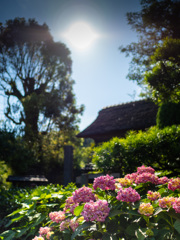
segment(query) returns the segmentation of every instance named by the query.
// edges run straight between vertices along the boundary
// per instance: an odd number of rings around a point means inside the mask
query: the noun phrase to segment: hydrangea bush
[[[59,211],[49,213],[49,222],[44,226],[39,229],[39,234],[32,239],[35,240],[57,240],[61,239],[70,240],[74,239],[81,240],[133,240],[137,239],[141,240],[148,239],[154,240],[175,239],[180,239],[180,178],[169,179],[166,177],[159,178],[152,167],[143,166],[137,168],[137,173],[128,174],[122,178],[114,179],[114,177],[108,175],[95,178],[93,185],[84,186],[76,190],[66,199],[65,204],[61,205]]]

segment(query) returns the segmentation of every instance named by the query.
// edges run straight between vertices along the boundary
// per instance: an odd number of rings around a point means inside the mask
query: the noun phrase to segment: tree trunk
[[[27,96],[25,101],[24,102],[23,106],[24,104],[25,121],[24,119],[25,127],[25,137],[28,141],[32,141],[37,140],[38,136],[38,125],[39,111],[38,100],[38,96],[35,94],[30,95],[32,96]]]

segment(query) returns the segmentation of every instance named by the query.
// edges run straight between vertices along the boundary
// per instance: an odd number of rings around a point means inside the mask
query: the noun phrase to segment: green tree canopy
[[[153,89],[148,88],[152,91],[157,91],[158,95],[162,89],[161,99],[168,97],[172,94],[174,99],[174,93],[177,92],[179,88],[178,78],[179,74],[179,50],[180,28],[180,2],[175,0],[142,0],[141,3],[142,9],[138,12],[133,12],[127,13],[128,24],[137,32],[139,38],[137,43],[133,42],[125,47],[121,46],[120,50],[128,56],[132,53],[132,60],[130,66],[128,77],[131,80],[137,81],[138,84],[143,85],[149,84]],[[170,87],[169,93],[165,93],[169,87]],[[144,75],[147,71],[145,82],[144,79]],[[174,91],[174,86],[178,89]],[[165,86],[165,89],[162,87]]]
[[[59,128],[74,128],[77,126],[78,116],[83,110],[83,106],[76,107],[75,96],[73,92],[73,87],[74,81],[70,78],[71,72],[72,62],[69,49],[61,42],[54,42],[52,37],[46,24],[40,25],[33,19],[26,20],[23,18],[16,18],[13,20],[8,20],[5,24],[1,24],[0,29],[0,89],[7,98],[7,108],[5,112],[6,117],[12,121],[15,124],[23,127],[25,131],[25,136],[31,139],[37,136],[39,131],[42,130],[46,131],[55,126]]]
[[[151,58],[152,70],[146,72],[145,75],[144,82],[149,86],[149,90],[151,91],[153,99],[156,101],[161,102],[159,101],[166,102],[179,102],[180,100],[180,39],[172,39],[166,38],[159,46],[155,51],[154,56],[153,54]]]

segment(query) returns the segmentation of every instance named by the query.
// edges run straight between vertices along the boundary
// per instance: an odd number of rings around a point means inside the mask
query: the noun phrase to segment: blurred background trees
[[[83,167],[85,162],[90,162],[93,145],[89,144],[86,148],[83,141],[75,137],[78,130],[79,115],[83,113],[83,106],[76,106],[76,100],[73,91],[73,86],[74,82],[71,78],[71,72],[72,62],[69,49],[63,43],[54,41],[46,24],[40,25],[33,19],[16,18],[8,21],[0,26],[0,89],[7,100],[7,107],[5,111],[5,116],[15,127],[15,131],[0,131],[1,139],[7,139],[8,148],[3,141],[0,142],[2,151],[0,158],[2,164],[7,163],[16,174],[41,173],[51,177],[63,169],[63,146],[70,144],[74,146],[75,160],[74,164],[76,168]],[[180,100],[180,11],[180,2],[175,0],[141,0],[142,9],[138,12],[131,12],[127,13],[128,24],[136,31],[139,38],[138,42],[134,42],[126,46],[121,46],[120,51],[128,56],[132,56],[128,77],[129,79],[137,82],[143,89],[141,96],[153,99],[159,106],[159,111],[157,117],[157,125],[161,128],[175,124],[180,124],[179,104]]]
[[[129,44],[125,47],[121,46],[120,51],[126,53],[126,56],[132,55],[132,57],[128,77],[131,80],[135,81],[145,89],[144,96],[153,98],[154,101],[159,102],[171,101],[176,102],[180,100],[179,68],[180,64],[180,11],[179,13],[180,6],[180,2],[175,0],[142,0],[141,3],[142,9],[138,12],[131,12],[127,13],[128,24],[136,31],[139,38],[138,42]]]
[[[62,43],[58,42],[54,42],[52,37],[46,24],[40,25],[32,18],[27,21],[23,18],[17,18],[13,20],[8,20],[5,25],[1,25],[0,32],[0,85],[1,89],[7,98],[7,102],[8,106],[5,113],[6,117],[12,121],[16,125],[23,126],[25,137],[30,141],[37,138],[39,131],[47,131],[51,129],[55,126],[60,129],[65,128],[75,128],[76,126],[78,114],[82,113],[83,108],[82,106],[78,108],[75,104],[75,97],[72,89],[74,81],[70,78],[72,62],[70,56],[70,50]]]
[[[180,116],[179,111],[177,111],[180,100],[180,10],[180,2],[175,0],[141,0],[142,9],[138,12],[131,12],[127,13],[128,24],[136,31],[139,38],[138,42],[129,44],[125,47],[121,46],[120,51],[127,54],[126,56],[132,55],[132,59],[130,64],[129,73],[127,77],[131,80],[136,81],[142,88],[141,97],[150,98],[159,105],[159,112],[157,116],[157,123],[159,127],[171,126],[173,124],[180,124]],[[166,113],[169,108],[170,114]]]
[[[0,90],[7,100],[7,107],[5,110],[5,116],[11,122],[14,127],[16,133],[0,132],[2,137],[7,134],[7,139],[8,147],[6,148],[9,153],[8,158],[3,156],[1,160],[8,162],[16,174],[39,173],[45,173],[48,168],[47,159],[47,155],[51,163],[62,161],[62,157],[55,153],[67,143],[74,140],[75,133],[78,129],[79,115],[83,113],[84,106],[76,106],[76,100],[73,91],[73,86],[74,82],[71,78],[71,74],[72,62],[69,49],[63,43],[54,41],[46,24],[41,25],[33,19],[26,20],[23,18],[14,18],[16,19],[6,21],[6,23],[0,25]],[[22,148],[18,156],[18,147]],[[61,143],[59,145],[59,139],[61,139]],[[17,150],[13,152],[12,148]],[[21,141],[23,144],[19,145]],[[3,151],[5,155],[8,154]],[[10,155],[14,157],[11,159]]]

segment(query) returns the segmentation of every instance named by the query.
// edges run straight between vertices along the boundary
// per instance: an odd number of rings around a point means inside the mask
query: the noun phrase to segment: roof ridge
[[[127,102],[125,102],[118,104],[110,105],[102,108],[100,111],[114,107],[123,106],[124,105],[131,104],[144,101],[148,101],[150,99],[141,99],[139,100]]]

